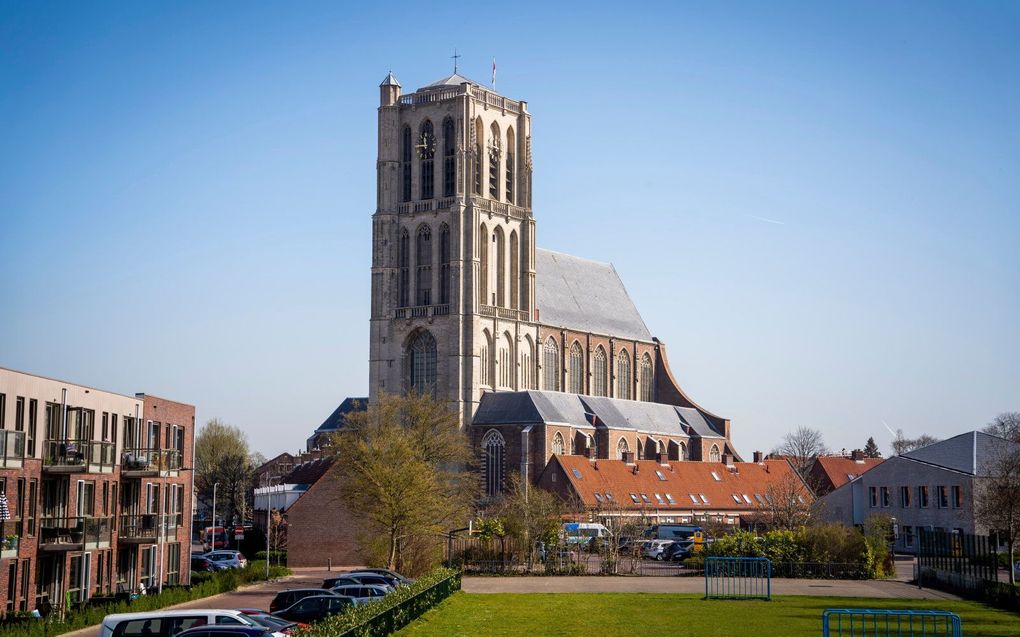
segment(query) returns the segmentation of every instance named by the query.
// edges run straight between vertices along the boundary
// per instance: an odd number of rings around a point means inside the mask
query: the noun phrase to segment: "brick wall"
[[[329,470],[287,510],[288,536],[288,567],[324,566],[331,560],[333,567],[364,565],[365,559],[357,544],[358,531],[355,524],[355,519],[340,501],[339,485],[335,467]]]

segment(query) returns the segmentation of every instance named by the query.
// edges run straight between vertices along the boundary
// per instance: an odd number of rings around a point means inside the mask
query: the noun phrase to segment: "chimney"
[[[730,467],[734,466],[732,454],[728,453],[724,453],[722,456],[722,461],[726,467]]]
[[[864,455],[863,451],[859,449],[856,449],[851,452],[851,458],[854,462],[863,463],[864,459]]]
[[[759,464],[763,462],[763,452],[759,451],[754,451],[753,454],[753,459],[754,463],[759,463]]]
[[[625,463],[629,465],[635,465],[635,456],[634,452],[627,451],[622,453],[622,458]]]
[[[668,466],[668,454],[658,453],[656,457],[658,463],[662,466]]]

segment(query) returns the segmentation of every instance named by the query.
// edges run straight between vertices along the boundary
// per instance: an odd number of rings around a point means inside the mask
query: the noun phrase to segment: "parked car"
[[[206,553],[201,556],[206,559],[226,568],[244,568],[247,564],[247,560],[239,551],[227,550],[217,550]]]
[[[279,592],[274,598],[270,604],[269,610],[272,615],[279,611],[288,608],[301,599],[312,596],[331,595],[330,591],[324,589],[314,588],[306,588],[302,589],[290,589]]]
[[[387,586],[355,584],[348,584],[335,587],[330,591],[342,596],[353,598],[360,604],[379,600],[394,590]]]
[[[352,598],[344,597],[325,591],[323,595],[315,595],[302,598],[286,609],[273,613],[274,616],[297,622],[311,623],[332,615],[340,613],[356,604]]]
[[[111,614],[103,619],[100,631],[100,637],[174,637],[179,633],[193,627],[211,625],[265,628],[238,611],[230,610],[191,609],[187,610],[164,610],[159,611]]]
[[[281,618],[272,615],[267,611],[259,609],[243,608],[237,610],[256,622],[268,628],[274,632],[285,635],[291,635],[307,627],[309,625],[298,622],[294,622]]]
[[[398,580],[401,585],[409,585],[414,582],[414,580],[406,577],[394,571],[383,568],[363,568],[355,572],[360,573],[364,573],[380,575],[392,579]]]
[[[693,550],[694,542],[690,540],[685,541],[675,541],[666,548],[663,552],[663,559],[670,561],[681,561],[693,555]]]
[[[345,574],[347,577],[357,579],[360,583],[376,585],[386,585],[394,589],[402,585],[406,585],[403,578],[373,571],[363,571],[359,570]]]
[[[394,588],[390,582],[386,577],[372,573],[354,572],[332,578],[328,578],[323,581],[323,587],[331,589],[343,585],[380,585]]]
[[[643,546],[642,553],[643,557],[660,561],[664,560],[664,552],[669,545],[673,544],[673,540],[649,540]]]
[[[196,555],[191,558],[191,565],[190,570],[196,572],[215,572],[229,568],[224,564],[219,564],[202,556]]]
[[[177,633],[177,637],[272,637],[273,633],[269,629],[264,626],[259,625],[255,626],[226,626],[209,625],[193,628]]]

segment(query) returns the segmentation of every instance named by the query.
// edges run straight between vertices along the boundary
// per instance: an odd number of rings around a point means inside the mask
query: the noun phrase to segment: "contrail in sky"
[[[889,426],[884,419],[882,419],[882,423],[894,438],[895,438],[897,434]]]
[[[754,215],[751,215],[751,218],[763,222],[778,225],[785,225],[785,223],[781,221],[763,217]]]

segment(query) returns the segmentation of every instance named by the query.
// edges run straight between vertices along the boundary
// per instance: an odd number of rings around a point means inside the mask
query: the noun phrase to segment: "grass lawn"
[[[821,635],[821,612],[827,608],[935,609],[956,612],[962,617],[964,636],[1020,636],[1020,616],[967,601],[873,599],[853,598],[793,596],[774,597],[772,601],[704,600],[698,595],[630,593],[591,593],[471,594],[459,592],[398,633],[402,636],[435,635],[447,636],[518,635],[537,637],[548,635],[595,635],[746,636],[783,637],[793,635]]]

